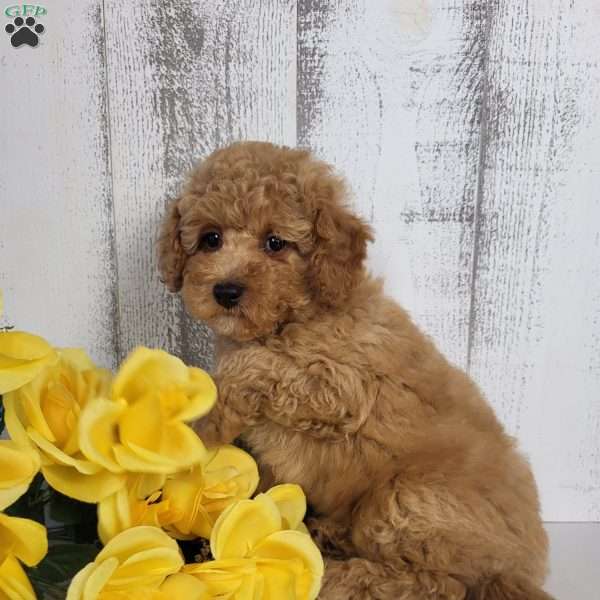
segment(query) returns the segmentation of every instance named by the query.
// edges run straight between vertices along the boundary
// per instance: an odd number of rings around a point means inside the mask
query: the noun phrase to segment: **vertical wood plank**
[[[178,299],[168,295],[158,280],[154,248],[158,223],[164,211],[166,198],[177,195],[183,176],[196,161],[218,147],[239,139],[259,139],[294,145],[295,138],[295,42],[296,20],[295,3],[290,0],[266,3],[255,0],[156,2],[146,0],[131,5],[125,19],[118,4],[107,3],[107,53],[110,66],[109,81],[117,244],[120,279],[119,296],[122,349],[124,353],[139,344],[162,347],[178,354],[189,362],[207,367],[211,364],[211,339],[208,330],[185,316]]]
[[[38,20],[46,28],[37,47],[21,46],[13,49],[4,33],[0,62],[0,73],[3,98],[0,120],[2,155],[0,166],[0,287],[4,288],[6,308],[4,323],[41,334],[57,345],[84,347],[101,365],[113,367],[116,354],[116,273],[112,243],[112,212],[106,128],[105,74],[101,1],[97,0],[64,0],[48,7],[48,14]]]
[[[376,242],[371,251],[372,271],[385,277],[387,291],[398,299],[456,363],[466,366],[469,326],[474,220],[480,138],[481,107],[478,101],[485,55],[485,1],[433,2],[426,0],[368,2],[364,0],[325,2],[321,0],[299,0],[298,91],[299,102],[298,143],[312,147],[322,157],[334,163],[348,179],[355,194],[354,203],[358,210],[376,226]]]
[[[518,3],[499,1],[497,13],[490,15],[489,58],[484,96],[487,130],[483,153],[474,286],[471,371],[486,390],[511,432],[517,435],[532,460],[542,494],[546,520],[597,520],[600,516],[600,233],[600,158],[598,152],[600,121],[597,110],[600,98],[600,39],[597,28],[600,11],[595,1],[539,0]]]
[[[0,116],[0,286],[5,290],[6,314],[2,322],[41,333],[59,345],[81,345],[106,367],[138,343],[163,347],[198,365],[211,366],[211,340],[207,331],[186,317],[177,298],[168,295],[159,283],[154,254],[156,228],[167,198],[177,193],[183,173],[214,148],[237,139],[254,138],[294,144],[296,139],[339,167],[355,190],[354,206],[374,223],[378,238],[370,259],[374,271],[387,277],[387,290],[401,301],[455,362],[468,367],[532,459],[541,490],[547,520],[596,520],[600,518],[600,205],[600,133],[599,8],[594,0],[462,1],[434,0],[303,0],[276,2],[219,0],[159,3],[146,0],[129,6],[126,19],[119,5],[99,0],[65,0],[50,6],[40,47],[13,49],[7,42],[0,53],[0,83],[7,94]],[[115,210],[113,215],[109,146],[112,150]]]

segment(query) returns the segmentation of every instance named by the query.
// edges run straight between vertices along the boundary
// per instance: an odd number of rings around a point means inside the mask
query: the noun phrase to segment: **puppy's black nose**
[[[237,305],[245,289],[243,286],[233,282],[225,282],[216,284],[213,288],[213,294],[218,304],[226,308],[231,308]]]

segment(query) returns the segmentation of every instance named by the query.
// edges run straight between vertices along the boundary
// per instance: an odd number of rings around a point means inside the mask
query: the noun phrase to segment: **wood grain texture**
[[[3,323],[46,336],[53,344],[84,347],[99,364],[110,367],[114,365],[116,342],[116,283],[113,247],[111,194],[106,127],[107,114],[102,29],[102,8],[99,0],[64,0],[52,7],[42,21],[46,28],[38,47],[11,47],[2,25],[0,69],[2,100],[0,121],[2,155],[0,163],[0,285],[5,292],[6,312]]]
[[[483,9],[485,2],[430,2],[425,0],[370,2],[363,0],[328,2],[302,0],[299,4],[298,61],[299,143],[313,148],[317,154],[334,163],[347,178],[354,192],[354,206],[376,226],[376,241],[370,252],[372,271],[385,277],[387,291],[398,299],[456,363],[466,366],[470,302],[475,201],[478,179],[481,109],[479,99],[485,47]]]
[[[597,33],[600,14],[596,1],[536,0],[518,3],[499,1],[497,10],[489,15],[489,47],[485,86],[486,137],[483,144],[473,288],[473,309],[470,370],[485,389],[509,430],[516,435],[532,460],[541,491],[546,520],[596,520],[600,519],[600,231],[600,163],[598,151],[600,120],[596,111],[600,100],[600,38]]]
[[[181,356],[190,363],[210,367],[212,355],[211,338],[208,330],[185,316],[178,299],[167,294],[158,279],[154,248],[157,226],[167,199],[177,194],[184,175],[196,161],[218,147],[239,139],[261,139],[293,144],[295,139],[295,5],[292,1],[264,3],[257,0],[233,1],[192,1],[158,3],[149,0],[132,4],[124,20],[119,4],[107,3],[107,44],[116,224],[119,277],[120,337],[122,354],[138,344],[160,346]]]
[[[6,36],[0,55],[0,133],[0,286],[5,290],[6,314],[0,322],[39,332],[57,344],[85,346],[100,363],[110,367],[138,344],[165,348],[193,364],[211,367],[212,341],[208,330],[187,318],[177,297],[167,294],[157,277],[155,251],[157,227],[168,199],[176,195],[187,169],[213,149],[238,139],[259,139],[308,146],[349,178],[354,206],[373,223],[378,237],[370,256],[372,271],[385,277],[388,292],[405,305],[451,359],[470,370],[532,460],[541,491],[546,520],[600,520],[600,58],[600,6],[596,0],[282,0],[222,0],[142,1],[126,5],[104,0],[62,0],[50,6],[40,47],[12,49]]]

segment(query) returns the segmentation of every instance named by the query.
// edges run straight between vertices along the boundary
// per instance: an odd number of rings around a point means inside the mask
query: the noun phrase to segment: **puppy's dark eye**
[[[286,242],[280,238],[274,235],[271,235],[267,237],[265,244],[265,249],[269,252],[275,253],[280,251],[284,249],[286,245]]]
[[[210,231],[205,233],[201,236],[199,245],[200,249],[209,252],[213,252],[219,249],[222,245],[222,237],[220,233],[216,231]]]

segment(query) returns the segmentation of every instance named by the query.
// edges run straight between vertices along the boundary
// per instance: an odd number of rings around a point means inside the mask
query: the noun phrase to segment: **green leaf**
[[[5,510],[6,514],[19,517],[32,519],[42,524],[45,524],[44,515],[44,504],[50,496],[49,489],[42,475],[38,473],[32,482],[27,492]]]
[[[51,498],[45,507],[46,511],[46,525],[48,529],[50,539],[58,539],[80,543],[94,543],[98,540],[97,529],[97,505],[84,503],[65,496],[53,490]]]
[[[63,582],[69,582],[77,572],[78,572],[87,564],[93,561],[100,549],[93,544],[60,543],[51,545],[45,558],[34,568],[28,569],[31,578],[37,580],[43,584],[55,584]]]
[[[65,599],[69,583],[68,582],[52,583],[37,579],[34,574],[30,574],[29,577],[36,594],[37,600],[63,600]]]
[[[49,487],[42,475],[38,474],[34,479],[27,492],[22,496],[5,511],[8,515],[32,519],[44,525],[48,531],[49,541],[72,542],[83,544],[96,543],[98,539],[97,532],[97,505],[80,502],[63,495]]]
[[[83,523],[88,523],[96,519],[96,506],[75,500],[53,490],[47,505],[47,516],[53,521],[65,525],[77,525]]]

